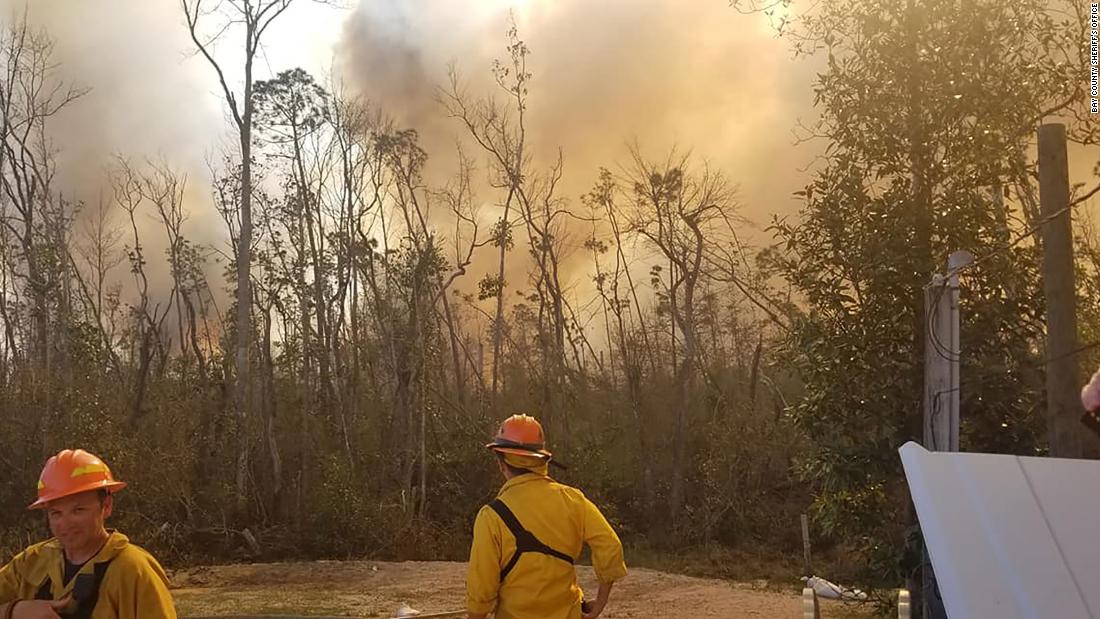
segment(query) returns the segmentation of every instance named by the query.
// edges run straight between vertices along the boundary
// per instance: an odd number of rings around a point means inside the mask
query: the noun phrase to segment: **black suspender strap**
[[[89,619],[98,601],[98,596],[103,579],[111,561],[105,561],[94,564],[92,574],[82,573],[76,576],[72,591],[73,603],[68,607],[76,609],[65,617],[75,619]],[[50,578],[47,577],[38,590],[35,599],[40,600],[53,600]]]
[[[512,512],[502,500],[498,498],[488,505],[498,514],[516,540],[516,551],[502,570],[500,574],[500,581],[503,582],[506,576],[511,572],[521,555],[526,552],[535,552],[548,555],[562,560],[572,565],[574,561],[572,557],[564,553],[551,548],[536,538],[533,533],[524,528]]]

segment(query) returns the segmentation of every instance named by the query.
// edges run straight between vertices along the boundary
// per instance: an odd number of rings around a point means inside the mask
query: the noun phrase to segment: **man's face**
[[[105,520],[111,514],[112,502],[111,496],[102,499],[98,491],[90,491],[54,500],[47,504],[47,514],[49,526],[52,534],[59,539],[63,548],[67,550],[84,550],[94,543],[98,543],[105,526]]]

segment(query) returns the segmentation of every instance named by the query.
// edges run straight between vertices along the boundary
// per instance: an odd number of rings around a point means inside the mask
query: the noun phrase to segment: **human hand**
[[[1086,411],[1095,411],[1100,408],[1100,369],[1092,377],[1089,383],[1082,388],[1081,395],[1081,402]]]
[[[40,600],[25,600],[16,602],[11,615],[12,619],[59,619],[61,611],[65,609],[71,601],[71,597],[67,596],[65,598],[56,601]]]
[[[590,602],[586,601],[582,606],[582,619],[597,619],[601,614],[607,602],[598,600]]]

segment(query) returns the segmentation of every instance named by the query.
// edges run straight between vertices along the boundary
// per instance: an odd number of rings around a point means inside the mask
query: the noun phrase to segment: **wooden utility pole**
[[[1050,456],[1075,458],[1083,456],[1080,419],[1082,413],[1079,397],[1079,379],[1077,355],[1077,329],[1072,227],[1069,200],[1068,166],[1065,125],[1058,123],[1041,125],[1038,134],[1038,144],[1042,246],[1042,272],[1046,306],[1047,343],[1046,350],[1046,376],[1048,433]]]

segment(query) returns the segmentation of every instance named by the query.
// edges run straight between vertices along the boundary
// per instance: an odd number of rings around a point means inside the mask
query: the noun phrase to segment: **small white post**
[[[802,619],[820,619],[820,614],[817,597],[813,588],[809,587],[805,587],[802,592],[803,612]]]
[[[910,592],[906,589],[903,588],[899,590],[898,599],[898,619],[911,619],[911,611]]]

